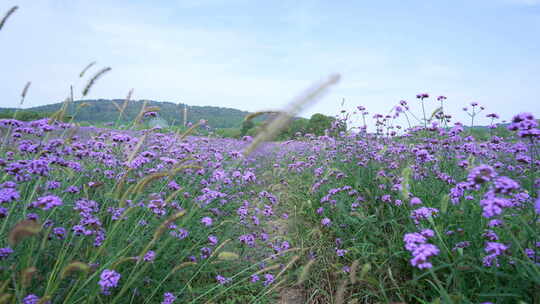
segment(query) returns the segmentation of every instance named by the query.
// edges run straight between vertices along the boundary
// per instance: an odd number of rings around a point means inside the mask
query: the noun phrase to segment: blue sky
[[[113,68],[91,91],[89,98],[122,98],[134,87],[134,98],[182,102],[193,105],[215,105],[253,111],[280,108],[312,83],[336,71],[342,75],[342,81],[323,99],[303,113],[309,115],[316,112],[336,114],[344,97],[346,109],[364,105],[372,113],[385,113],[401,99],[407,100],[419,111],[414,95],[420,92],[446,96],[449,109],[462,121],[466,118],[460,109],[474,100],[487,107],[487,112],[498,112],[505,120],[518,112],[529,111],[540,117],[540,0],[366,1],[268,1],[224,0],[151,1],[3,0],[0,4],[2,14],[13,5],[21,6],[0,32],[0,106],[16,106],[25,81],[33,81],[25,107],[61,101],[67,96],[70,84],[75,85],[78,97],[86,81],[78,78],[79,71],[94,59],[98,64],[89,74],[104,66]]]

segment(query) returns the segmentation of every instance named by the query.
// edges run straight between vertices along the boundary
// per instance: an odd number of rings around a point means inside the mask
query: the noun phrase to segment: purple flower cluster
[[[523,137],[535,138],[536,139],[540,138],[540,130],[538,127],[538,123],[534,117],[531,113],[521,113],[515,116],[514,116],[511,123],[507,128],[512,131],[517,131],[518,136]]]
[[[173,293],[167,292],[163,295],[164,298],[161,304],[171,304],[175,302],[177,298]]]
[[[418,233],[407,233],[404,235],[405,249],[412,253],[413,258],[410,261],[412,266],[414,266],[420,269],[430,268],[434,265],[428,259],[439,254],[439,250],[437,246],[426,242],[429,240],[427,239],[434,236],[434,231],[426,229]]]
[[[38,198],[38,200],[31,203],[29,207],[35,208],[39,208],[43,210],[48,210],[58,206],[61,206],[63,203],[61,199],[57,196],[52,195],[49,195]]]
[[[110,289],[115,288],[117,287],[121,276],[118,272],[108,269],[106,269],[102,271],[98,285],[100,286],[102,294],[109,295],[110,293]]]

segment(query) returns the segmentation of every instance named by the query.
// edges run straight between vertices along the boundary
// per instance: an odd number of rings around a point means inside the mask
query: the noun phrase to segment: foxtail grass
[[[0,21],[0,29],[1,31],[7,21],[10,17],[12,15],[17,11],[18,7],[19,6],[13,6],[12,8],[8,10],[4,16]]]
[[[96,73],[88,82],[84,88],[82,92],[82,96],[84,97],[87,96],[91,89],[99,79],[100,78],[105,74],[112,70],[110,67],[105,67]]]

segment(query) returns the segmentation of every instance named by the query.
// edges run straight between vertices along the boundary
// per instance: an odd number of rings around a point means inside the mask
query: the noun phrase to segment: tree
[[[331,128],[333,120],[335,122],[335,118],[323,115],[324,114],[317,113],[312,115],[308,123],[308,132],[318,136],[321,136],[325,134],[325,130]]]
[[[251,129],[255,126],[254,122],[251,120],[245,120],[242,122],[242,126],[240,132],[241,136],[245,136],[248,132]]]

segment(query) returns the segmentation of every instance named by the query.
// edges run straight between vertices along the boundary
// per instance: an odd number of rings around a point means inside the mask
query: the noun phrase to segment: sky
[[[99,80],[86,98],[125,98],[130,88],[134,89],[134,98],[228,107],[251,111],[280,109],[314,83],[338,72],[343,78],[327,95],[301,114],[307,117],[313,113],[336,114],[343,108],[351,110],[362,104],[371,113],[386,113],[401,100],[407,100],[416,114],[421,113],[420,102],[414,98],[417,93],[426,92],[432,96],[447,95],[446,107],[459,121],[467,122],[469,118],[461,109],[474,101],[486,107],[481,116],[494,111],[507,120],[519,112],[530,112],[540,117],[540,0],[408,0],[382,1],[342,0],[338,1],[172,0],[153,1],[131,0],[104,1],[62,0],[0,0],[0,15],[14,5],[20,6],[0,32],[0,107],[16,107],[20,100],[20,92],[28,80],[32,82],[23,108],[63,101],[68,95],[70,85],[75,86],[75,99],[79,98],[89,76],[108,65],[113,69]],[[77,75],[91,61],[98,62],[82,80]],[[427,112],[434,109],[438,103],[432,97],[426,102]],[[488,123],[485,117],[479,123]]]

